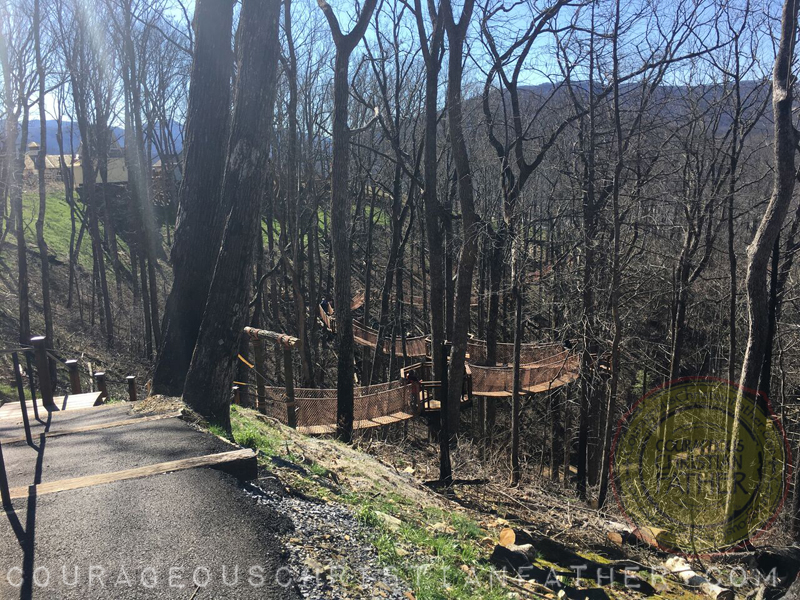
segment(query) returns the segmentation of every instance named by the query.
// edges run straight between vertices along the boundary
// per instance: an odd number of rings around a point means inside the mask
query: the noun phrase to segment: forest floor
[[[513,489],[491,481],[476,485],[457,485],[446,494],[438,493],[424,483],[435,478],[432,444],[421,453],[402,438],[402,426],[382,441],[364,438],[356,449],[329,439],[307,437],[251,410],[235,406],[232,410],[233,438],[241,445],[257,449],[264,473],[261,481],[284,492],[268,492],[263,501],[290,515],[296,529],[283,537],[295,577],[314,582],[302,590],[310,598],[403,598],[410,599],[475,598],[661,598],[680,599],[703,598],[697,590],[683,584],[664,567],[665,553],[647,547],[615,546],[607,539],[608,523],[622,518],[612,510],[599,513],[551,486],[530,484]],[[548,540],[532,563],[540,576],[526,577],[503,571],[490,560],[504,530],[511,528]],[[759,579],[743,560],[714,564],[721,584],[726,584],[732,572],[745,575],[736,589],[736,598],[756,597]],[[592,566],[618,566],[623,560],[625,571],[637,585],[593,581]],[[371,575],[376,561],[386,575],[377,583],[359,576],[358,565],[364,564]],[[355,536],[375,549],[355,558],[348,545]],[[456,477],[469,461],[470,449],[455,450]],[[566,555],[591,566],[582,575],[563,562]],[[551,568],[555,576],[547,582]]]

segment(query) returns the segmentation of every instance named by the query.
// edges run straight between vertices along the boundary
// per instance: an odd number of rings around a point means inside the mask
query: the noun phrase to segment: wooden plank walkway
[[[579,375],[577,372],[569,372],[558,377],[551,381],[528,387],[523,388],[523,392],[530,394],[547,392],[577,380]]]
[[[102,393],[98,391],[79,394],[54,397],[55,409],[53,412],[57,412],[90,408],[98,406],[102,403],[101,399]],[[19,402],[11,401],[0,407],[0,419],[21,418],[21,408]],[[32,403],[29,399],[26,404],[29,417],[35,417],[34,407]],[[45,414],[49,411],[43,405],[40,399],[37,399],[37,407],[39,412]]]
[[[354,430],[365,429],[389,425],[412,419],[413,415],[409,413],[401,411],[378,417],[372,419],[356,420],[353,425]],[[322,425],[304,426],[298,426],[296,431],[308,435],[315,435],[336,434],[336,424],[320,424]]]

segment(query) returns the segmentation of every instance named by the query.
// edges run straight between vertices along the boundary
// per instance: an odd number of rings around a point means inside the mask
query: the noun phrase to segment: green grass
[[[215,435],[224,439],[231,440],[232,436],[221,426],[217,424],[213,423],[208,425],[209,431]]]
[[[270,429],[267,425],[243,414],[238,407],[232,405],[231,416],[231,436],[235,442],[242,446],[261,451],[268,456],[272,456],[277,454],[280,446],[280,439]],[[228,437],[228,436],[213,430],[212,431],[223,437]]]
[[[69,261],[69,248],[71,233],[71,225],[70,208],[67,203],[63,192],[59,193],[50,191],[47,195],[47,202],[44,226],[44,237],[51,254],[65,263]],[[28,244],[35,247],[36,241],[36,234],[35,225],[38,214],[39,203],[38,192],[24,192],[23,197],[23,214]],[[91,246],[88,240],[88,234],[85,232],[78,259],[79,264],[86,270],[91,270],[92,266]],[[80,219],[76,214],[76,242],[80,227]]]
[[[44,235],[50,254],[67,265],[69,259],[71,233],[71,211],[63,190],[52,188],[47,191],[47,201],[44,225]],[[23,219],[28,250],[36,251],[36,222],[39,206],[38,190],[23,191]],[[93,267],[92,249],[89,232],[85,230],[78,257],[78,264],[86,272],[90,272]],[[123,269],[130,271],[130,250],[124,239],[118,234],[116,240],[119,260]],[[75,243],[77,243],[81,225],[80,217],[76,212],[75,225]],[[115,285],[113,268],[106,262],[110,286]],[[161,240],[166,245],[166,226],[162,223],[160,227]],[[100,215],[99,222],[100,235],[104,237],[103,215]],[[169,255],[169,248],[165,246],[164,250]],[[80,204],[82,210],[87,210]],[[76,202],[79,197],[75,194]]]
[[[232,437],[237,443],[260,451],[259,460],[266,463],[275,455],[305,467],[305,476],[293,471],[286,471],[286,483],[308,495],[349,506],[368,532],[369,540],[376,549],[380,563],[411,588],[416,600],[493,600],[508,599],[513,592],[519,597],[535,597],[534,592],[519,595],[514,588],[503,585],[503,578],[488,561],[492,546],[482,543],[493,535],[467,514],[434,506],[420,506],[418,499],[383,489],[379,485],[360,491],[349,491],[329,484],[334,478],[325,467],[290,452],[280,428],[256,417],[254,411],[231,406]],[[534,565],[546,569],[553,568],[562,584],[573,585],[577,583],[561,567],[538,554]],[[667,581],[669,587],[662,597],[697,598]],[[626,589],[607,585],[604,590],[613,598],[629,597]],[[600,563],[608,563],[607,558],[586,550],[582,556]],[[210,431],[229,438],[220,427],[212,426]],[[593,581],[583,578],[581,586],[596,587]],[[399,525],[384,515],[400,519]],[[647,580],[648,574],[643,570],[640,575]]]
[[[418,600],[469,599],[497,600],[508,597],[509,589],[501,586],[496,574],[485,560],[489,553],[479,542],[488,534],[474,520],[463,514],[432,507],[420,508],[417,501],[394,492],[332,492],[330,488],[320,484],[319,479],[330,475],[327,469],[313,462],[294,455],[283,446],[280,430],[269,423],[256,418],[251,411],[231,406],[231,436],[238,444],[261,451],[260,460],[266,462],[274,455],[304,466],[309,474],[291,482],[305,493],[351,506],[358,520],[370,530],[370,540],[376,549],[380,562],[408,584]],[[389,524],[380,513],[392,516],[403,521],[399,527]],[[228,437],[220,427],[210,426],[211,431],[223,437]]]
[[[18,393],[16,388],[4,382],[0,381],[0,402],[8,401],[12,401],[18,399]]]

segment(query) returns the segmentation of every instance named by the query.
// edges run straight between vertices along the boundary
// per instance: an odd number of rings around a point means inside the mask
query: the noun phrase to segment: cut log
[[[508,546],[498,546],[490,559],[494,564],[503,564],[513,569],[519,570],[518,562],[523,558],[532,565],[538,556],[558,566],[572,577],[577,577],[595,582],[599,585],[608,585],[614,582],[621,585],[627,585],[645,595],[651,595],[656,592],[649,583],[631,573],[639,570],[638,565],[625,561],[602,563],[583,556],[568,546],[548,537],[522,529],[512,529],[514,541]],[[511,539],[510,534],[506,534],[505,539]]]
[[[292,347],[297,346],[300,342],[299,338],[271,331],[254,328],[249,326],[244,328],[244,332],[251,338],[269,340],[285,347]]]
[[[507,548],[515,544],[516,536],[514,530],[510,528],[504,528],[501,532],[499,536],[499,545]]]
[[[778,588],[788,588],[795,582],[800,571],[800,548],[791,546],[789,547],[776,547],[765,549],[759,552],[755,557],[755,563],[760,572],[766,576],[774,573]]]
[[[550,577],[551,573],[547,570],[537,566],[533,565],[527,554],[518,550],[513,550],[497,544],[490,558],[490,562],[501,569],[508,571],[517,575],[522,579],[535,581],[552,589],[559,589],[562,587],[560,582],[555,577]]]
[[[636,545],[644,545],[662,551],[666,548],[670,548],[673,543],[667,531],[663,529],[647,527],[645,526],[634,528],[628,525],[617,522],[609,521],[604,525],[607,532],[606,537],[613,544],[619,547],[625,544]]]
[[[707,596],[715,600],[734,600],[734,592],[709,581],[709,580],[694,571],[689,563],[683,557],[673,556],[665,562],[666,568],[672,573],[678,576],[683,583],[697,589]]]
[[[491,563],[501,568],[518,574],[533,566],[531,562],[524,553],[504,547],[506,546],[496,545],[489,559]]]
[[[777,592],[783,595],[770,595],[765,597],[781,598],[784,600],[800,600],[800,579],[795,579],[788,589],[784,593],[781,591]]]
[[[622,534],[615,531],[607,531],[607,537],[608,541],[615,545],[615,546],[622,547],[624,542],[624,539]]]

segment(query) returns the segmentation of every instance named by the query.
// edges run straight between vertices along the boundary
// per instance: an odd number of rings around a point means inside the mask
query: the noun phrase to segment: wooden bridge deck
[[[378,417],[372,419],[356,420],[353,425],[354,430],[366,429],[394,424],[414,418],[412,414],[405,412],[396,412],[391,414]],[[323,425],[301,426],[296,427],[298,432],[308,435],[323,435],[336,433],[336,424],[321,424]]]

